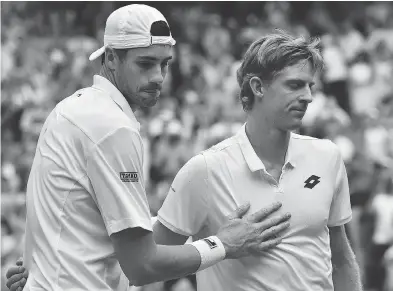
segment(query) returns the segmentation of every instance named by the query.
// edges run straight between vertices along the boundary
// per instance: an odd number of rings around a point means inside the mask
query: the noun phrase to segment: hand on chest
[[[225,184],[230,186],[217,191],[216,190],[212,197],[218,209],[212,210],[224,213],[230,213],[234,209],[247,201],[251,202],[250,214],[268,206],[273,203],[278,201],[282,203],[282,208],[272,216],[283,214],[287,212],[291,213],[292,217],[290,221],[291,225],[288,235],[304,231],[312,234],[319,231],[326,226],[334,193],[334,183],[331,176],[328,172],[322,169],[301,169],[297,168],[287,169],[285,167],[281,174],[281,168],[277,168],[272,167],[269,172],[263,170],[252,172],[238,179],[234,177]]]

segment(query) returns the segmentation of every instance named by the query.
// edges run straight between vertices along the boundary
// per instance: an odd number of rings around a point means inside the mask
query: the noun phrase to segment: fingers
[[[266,230],[272,227],[280,224],[287,221],[291,218],[291,214],[290,213],[286,213],[286,214],[266,220],[263,221],[257,224],[258,228],[262,231]]]
[[[278,245],[282,242],[282,238],[276,238],[263,242],[258,246],[256,251],[260,253],[263,253],[272,248],[273,248]]]
[[[25,268],[20,266],[15,266],[10,268],[9,268],[6,274],[6,278],[8,279],[12,276],[17,274],[22,273],[25,271]]]
[[[248,217],[248,220],[251,222],[256,223],[254,222],[259,222],[274,212],[281,208],[282,204],[280,202],[276,202],[266,208],[264,208],[254,213]]]
[[[237,218],[241,218],[246,214],[250,207],[250,203],[248,202],[240,206],[232,213],[231,213],[228,217],[229,220]]]
[[[290,225],[289,221],[285,221],[278,225],[272,227],[262,232],[261,236],[262,242],[254,248],[254,251],[258,253],[263,253],[270,249],[275,247],[281,243],[283,238],[278,236],[281,232],[287,229]]]
[[[17,260],[16,265],[18,266],[22,266],[23,264],[23,258],[21,257]]]
[[[22,280],[15,283],[11,285],[10,290],[11,291],[22,291],[24,286],[25,286],[27,280],[24,278],[22,278]]]
[[[27,281],[28,280],[24,277],[20,282],[20,287],[18,287],[22,290],[25,285]]]
[[[20,285],[21,281],[23,277],[23,273],[19,273],[19,274],[14,275],[10,277],[7,281],[6,286],[11,290],[16,290]],[[12,285],[12,289],[11,287]]]
[[[265,240],[271,238],[277,238],[277,237],[279,234],[290,226],[290,224],[289,222],[285,222],[270,228],[266,230],[262,233],[262,236]]]

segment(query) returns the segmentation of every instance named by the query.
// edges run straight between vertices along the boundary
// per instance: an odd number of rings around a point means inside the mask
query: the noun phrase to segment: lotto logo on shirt
[[[138,172],[120,172],[120,178],[122,181],[123,182],[138,182]]]

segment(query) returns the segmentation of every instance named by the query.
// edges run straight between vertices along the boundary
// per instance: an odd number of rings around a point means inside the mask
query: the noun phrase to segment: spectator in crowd
[[[325,70],[323,75],[324,87],[324,91],[327,96],[334,97],[339,105],[349,114],[351,114],[351,108],[348,84],[348,69],[345,57],[339,45],[337,36],[333,34],[327,34],[322,37],[323,51],[323,56],[325,63]]]
[[[379,291],[385,291],[384,287],[387,277],[388,272],[385,269],[384,257],[386,252],[393,244],[393,176],[391,170],[385,170],[381,176],[379,186],[375,196],[371,201],[370,210],[373,214],[375,218],[374,221],[375,224],[372,239],[372,245],[369,253],[370,259],[367,268],[367,281],[366,286],[372,290]]]

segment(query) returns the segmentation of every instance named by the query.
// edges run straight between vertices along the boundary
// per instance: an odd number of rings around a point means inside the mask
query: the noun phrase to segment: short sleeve
[[[120,128],[95,145],[87,159],[87,174],[93,187],[94,191],[93,195],[104,221],[108,234],[110,235],[128,228],[140,227],[150,231],[152,230],[151,220],[149,208],[144,186],[142,163],[143,148],[140,135],[135,131],[130,128]]]
[[[169,229],[176,233],[186,236],[192,236],[199,232],[204,225],[207,217],[208,209],[208,186],[206,162],[204,156],[201,154],[194,157],[185,164],[180,170],[176,176],[169,190],[169,192],[161,208],[158,212],[158,220]]]
[[[335,174],[334,185],[334,193],[333,200],[331,205],[329,217],[328,222],[328,226],[331,227],[343,225],[351,220],[352,216],[352,212],[350,200],[350,195],[348,183],[348,179],[346,169],[342,158],[340,153],[337,148],[335,151],[335,156],[333,159],[333,163],[334,167],[333,170]]]

